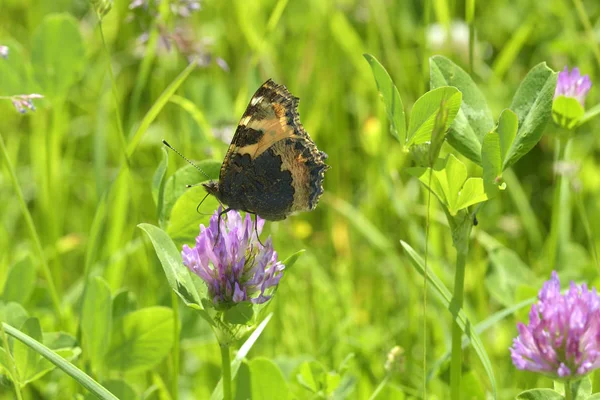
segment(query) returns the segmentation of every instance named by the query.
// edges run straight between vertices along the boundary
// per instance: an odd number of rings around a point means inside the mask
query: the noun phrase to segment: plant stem
[[[559,170],[555,175],[553,203],[548,249],[548,267],[553,270],[556,269],[557,263],[560,259],[563,246],[563,241],[568,239],[568,230],[563,225],[566,217],[568,217],[568,203],[562,190],[568,190],[568,186],[563,188],[563,177]],[[556,139],[557,145],[557,150],[554,162],[555,166],[559,163],[565,160],[566,151],[571,140],[560,136]]]
[[[452,341],[450,381],[451,379],[451,398],[454,400],[460,400],[461,389],[462,345],[462,330],[455,320],[452,325]],[[453,298],[451,305],[451,312],[454,308],[457,314],[459,309],[463,307],[465,267],[466,267],[466,259],[468,251],[468,235],[465,239],[467,246],[464,248],[457,248],[457,256],[455,272],[455,278]],[[470,229],[467,230],[470,234]]]
[[[60,301],[52,275],[38,234],[32,218],[24,199],[23,194],[18,181],[13,167],[10,161],[8,153],[2,136],[0,134],[0,151],[5,161],[9,176],[21,207],[24,218],[40,262],[43,274],[47,282],[48,288],[53,305],[60,324],[62,324],[62,313]]]
[[[571,384],[571,382],[572,381],[568,380],[564,382],[565,396],[565,400],[573,400]]]
[[[427,292],[428,254],[429,243],[430,219],[431,191],[427,191],[427,211],[425,235],[425,247],[424,268],[423,279],[424,277],[423,288],[423,376],[427,377]],[[426,377],[423,381],[422,393],[423,399],[427,399],[427,381]],[[431,187],[432,172],[429,177],[428,187]]]
[[[115,112],[115,117],[117,125],[119,141],[121,146],[120,146],[125,158],[125,162],[129,165],[129,158],[126,150],[127,148],[127,141],[124,132],[122,119],[120,113],[120,107],[118,99],[118,90],[117,85],[112,68],[110,53],[106,42],[103,30],[102,19],[100,15],[97,15],[98,19],[98,25],[103,47],[107,60],[108,70],[111,83]]]
[[[423,53],[422,68],[422,75],[421,84],[424,92],[427,90],[427,86],[426,82],[429,82],[429,59],[430,51],[428,43],[427,34],[426,28],[428,27],[430,22],[431,4],[432,0],[424,0],[423,5],[423,35],[421,39],[422,49]]]
[[[228,344],[220,344],[222,364],[222,371],[223,393],[223,400],[232,400],[232,392],[231,385],[232,387],[231,371],[230,350]]]
[[[178,399],[178,379],[179,373],[180,353],[180,349],[179,314],[178,297],[173,290],[171,292],[171,296],[172,306],[174,313],[174,318],[175,322],[174,327],[174,332],[175,340],[172,353],[173,360],[172,383],[172,395],[174,399]]]
[[[467,0],[466,3],[465,18],[467,23],[469,27],[469,69],[470,74],[473,74],[474,66],[474,49],[475,31],[474,22],[475,0]]]
[[[0,323],[0,332],[6,355],[7,360],[11,364],[10,367],[9,376],[13,384],[17,400],[22,400],[22,395],[20,385],[18,381],[18,372],[13,358],[12,357],[10,350],[7,336],[2,323]]]

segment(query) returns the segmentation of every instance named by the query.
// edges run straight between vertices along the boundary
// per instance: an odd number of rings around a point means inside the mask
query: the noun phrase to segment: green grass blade
[[[506,73],[515,63],[516,58],[526,44],[531,34],[535,32],[535,26],[536,22],[534,18],[530,18],[522,24],[520,26],[514,33],[511,38],[498,55],[492,67],[493,71],[497,78],[502,79],[504,78]]]
[[[597,104],[597,105],[593,107],[586,111],[580,120],[578,121],[578,125],[580,126],[589,121],[595,117],[599,114],[600,114],[600,104]]]
[[[40,262],[42,268],[42,272],[47,282],[52,302],[59,321],[62,321],[62,314],[61,305],[54,281],[40,238],[28,207],[25,201],[22,190],[9,157],[8,152],[3,138],[0,134],[0,150],[4,159],[6,167],[20,206],[28,229]]]
[[[460,309],[454,319],[471,341],[474,349],[481,361],[490,381],[494,397],[496,397],[497,389],[497,385],[491,361],[479,336],[473,329],[471,323],[467,317],[463,309]],[[452,298],[452,293],[447,289],[443,283],[430,268],[428,270],[427,278],[441,297],[444,305],[450,309]],[[418,272],[422,275],[424,274],[424,266],[422,258],[417,254],[413,248],[404,241],[399,241],[409,256],[412,264]]]
[[[70,376],[82,386],[101,399],[115,400],[119,399],[92,378],[76,367],[71,363],[61,357],[44,345],[18,330],[10,325],[3,323],[3,327],[6,333],[20,341],[47,359]]]
[[[141,139],[152,123],[175,92],[192,72],[196,66],[196,62],[191,62],[175,79],[162,93],[145,115],[127,147],[127,155],[130,159]]]
[[[530,203],[529,198],[513,170],[509,168],[503,172],[503,177],[508,189],[507,191],[516,207],[520,216],[523,221],[523,225],[533,249],[534,250],[538,250],[542,247],[544,234],[533,209]]]
[[[533,297],[520,302],[510,307],[500,310],[476,325],[473,330],[478,335],[480,335],[490,328],[498,323],[508,316],[514,314],[515,312],[532,304],[537,300],[537,297]],[[429,381],[435,377],[439,369],[451,356],[451,352],[449,350],[433,364],[427,375],[427,381]],[[470,341],[466,335],[463,335],[462,344],[463,349],[469,345]]]

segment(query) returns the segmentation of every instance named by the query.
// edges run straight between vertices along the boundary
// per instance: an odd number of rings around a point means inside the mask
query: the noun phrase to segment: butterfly
[[[299,99],[291,94],[285,86],[276,84],[270,78],[254,94],[238,125],[221,167],[218,181],[211,181],[202,184],[208,193],[214,196],[228,207],[221,212],[223,214],[230,210],[241,210],[271,221],[282,220],[292,213],[302,211],[309,211],[315,208],[323,192],[324,173],[329,167],[325,162],[327,154],[319,150],[301,124],[297,110]]]

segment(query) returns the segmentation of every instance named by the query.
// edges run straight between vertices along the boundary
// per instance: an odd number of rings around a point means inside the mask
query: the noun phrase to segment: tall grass
[[[299,366],[311,360],[340,379],[339,393],[348,388],[348,398],[368,399],[384,379],[388,379],[377,399],[419,397],[426,385],[429,398],[449,398],[452,317],[444,300],[428,287],[427,309],[423,312],[423,280],[400,241],[407,243],[421,256],[428,250],[427,269],[451,289],[457,255],[440,207],[434,200],[427,209],[427,195],[413,178],[400,172],[412,162],[389,132],[387,117],[363,53],[376,55],[396,83],[407,111],[429,86],[427,59],[434,54],[443,54],[473,73],[497,117],[528,70],[543,60],[556,70],[575,65],[599,83],[600,63],[593,37],[600,19],[600,6],[594,1],[511,2],[506,0],[482,2],[305,1],[203,1],[201,10],[184,19],[174,16],[166,0],[149,24],[142,24],[143,11],[131,12],[127,2],[116,2],[99,27],[97,16],[86,1],[22,2],[7,0],[0,5],[0,44],[11,47],[7,60],[0,58],[0,97],[28,93],[44,93],[35,112],[19,115],[8,100],[0,102],[1,167],[0,187],[0,293],[17,262],[31,255],[36,273],[29,295],[19,300],[30,316],[38,317],[43,332],[65,332],[77,338],[81,316],[80,304],[90,277],[101,276],[115,302],[126,311],[161,305],[177,311],[173,330],[178,344],[159,363],[143,371],[113,372],[101,377],[84,356],[70,361],[100,383],[123,379],[139,395],[208,399],[220,378],[221,354],[207,323],[173,296],[153,248],[136,225],[158,222],[151,181],[162,159],[161,139],[165,138],[193,160],[223,160],[233,130],[254,89],[270,77],[299,97],[302,123],[320,149],[329,154],[324,196],[316,210],[265,225],[283,259],[304,247],[306,251],[283,278],[271,309],[273,316],[247,358],[267,357],[277,364],[297,398],[310,398]],[[550,133],[504,176],[510,188],[478,213],[464,273],[464,311],[472,323],[494,321],[478,332],[494,367],[500,398],[512,398],[524,388],[552,385],[548,379],[514,369],[508,350],[516,333],[515,322],[527,319],[527,304],[554,267],[563,278],[599,284],[596,250],[600,222],[597,119],[580,126],[571,144],[570,159],[581,167],[576,177],[579,189],[568,202],[570,229],[553,266],[548,264],[548,240],[555,208],[553,167],[555,139]],[[68,72],[40,70],[39,27],[53,13],[69,13],[81,35],[81,63],[61,93],[52,93],[48,82]],[[71,398],[86,391],[57,369],[21,389],[24,398]],[[483,398],[491,391],[487,374],[472,346],[464,345],[462,366],[462,388],[465,398]],[[194,65],[174,48],[168,51],[158,45],[164,28],[187,28],[209,62]],[[388,375],[384,367],[387,353],[396,345],[405,349],[401,368]],[[15,390],[8,380],[0,378],[0,399],[12,399]],[[168,177],[184,164],[172,157],[165,169]],[[600,101],[600,93],[595,86],[587,100],[590,107]],[[147,46],[141,50],[135,39],[148,32]],[[70,40],[45,50],[62,53]],[[190,220],[207,222],[190,207]],[[248,365],[242,363],[237,376],[245,377]],[[480,176],[481,171],[471,164],[469,173]],[[208,201],[199,211],[212,214]],[[429,234],[425,236],[426,216],[430,215]],[[228,69],[218,66],[217,57],[226,61]]]

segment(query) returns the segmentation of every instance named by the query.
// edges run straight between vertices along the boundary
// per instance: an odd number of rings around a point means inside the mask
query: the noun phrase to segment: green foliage
[[[301,363],[294,372],[296,383],[302,389],[297,392],[300,397],[307,397],[308,393],[312,396],[319,398],[329,398],[335,396],[336,392],[341,388],[342,376],[340,372],[336,371],[327,371],[324,365],[316,361],[309,361]]]
[[[102,368],[104,357],[108,349],[112,327],[113,316],[112,315],[113,307],[110,289],[105,281],[98,277],[94,277],[86,287],[86,291],[83,303],[81,326],[83,345],[86,357],[90,359],[95,368]]]
[[[455,86],[462,94],[462,101],[460,109],[448,133],[448,142],[466,157],[481,165],[481,143],[485,134],[491,131],[493,127],[493,117],[484,97],[470,76],[465,71],[448,59],[442,56],[435,56],[430,59],[430,83],[432,89],[444,86]]]
[[[27,256],[13,264],[8,273],[0,299],[7,303],[14,302],[24,305],[30,297],[34,289],[35,281],[35,267],[33,264],[33,259],[29,254]]]
[[[67,95],[67,91],[80,77],[83,71],[85,60],[85,52],[83,40],[80,33],[77,20],[71,16],[66,14],[47,15],[32,35],[32,64],[36,79],[40,86],[41,90],[45,95],[59,99]]]
[[[56,367],[44,357],[42,353],[28,344],[29,343],[18,340],[8,341],[9,347],[5,346],[0,353],[0,364],[11,377],[12,380],[22,387],[24,387],[31,382],[39,379]],[[76,345],[75,339],[71,336],[64,333],[42,333],[38,318],[31,317],[26,319],[20,328],[22,335],[26,335],[28,339],[42,343],[43,342],[47,347],[48,351],[53,351],[57,357],[61,357],[67,360],[73,360],[80,354],[80,350]],[[8,325],[2,328],[9,330]],[[5,311],[15,311],[6,308]]]
[[[517,133],[518,125],[517,115],[509,109],[505,109],[500,115],[497,127],[492,131],[486,134],[483,141],[482,150],[482,159],[483,177],[486,194],[491,197],[496,193],[498,189],[504,190],[506,187],[502,179],[502,173],[504,169],[504,163],[508,150],[511,146]]]
[[[164,224],[164,219],[163,215],[164,211],[164,205],[165,197],[164,199],[165,178],[167,170],[168,164],[168,153],[167,149],[163,147],[162,151],[163,153],[163,158],[161,162],[158,166],[153,176],[152,183],[152,196],[157,209],[157,218],[160,222],[162,227]]]
[[[289,398],[289,392],[288,385],[282,373],[274,362],[266,358],[255,358],[250,361],[249,366],[251,381],[251,399],[255,399],[276,400],[280,399],[284,400]]]
[[[437,293],[441,296],[444,306],[448,308],[465,335],[469,338],[486,372],[493,391],[495,394],[497,385],[493,367],[491,361],[483,344],[477,333],[471,330],[471,324],[462,309],[455,309],[451,302],[452,300],[452,294],[444,285],[442,281],[434,274],[429,270],[426,277],[430,281]],[[423,260],[410,245],[402,241],[401,244],[409,256],[412,266],[416,269],[419,274],[424,274],[425,269]]]
[[[407,131],[404,109],[399,93],[391,78],[383,66],[372,55],[364,54],[371,67],[379,93],[385,105],[392,135],[407,149],[430,142],[440,115],[444,115],[443,121],[437,129],[444,134],[452,123],[460,108],[462,95],[455,87],[441,87],[426,93],[417,100],[412,108]],[[437,142],[441,147],[444,135],[439,135],[442,139]],[[436,146],[438,153],[440,146]]]
[[[514,304],[518,299],[517,297],[518,289],[523,286],[524,282],[532,282],[539,281],[535,276],[530,267],[523,263],[523,262],[513,250],[502,247],[489,251],[491,267],[489,274],[485,280],[486,287],[489,292],[491,297],[504,306],[509,307]]]
[[[248,324],[251,320],[253,316],[253,308],[251,302],[243,302],[237,304],[230,308],[225,311],[223,317],[224,322],[231,324],[238,325],[243,325]]]
[[[147,233],[150,238],[161,263],[169,284],[172,288],[184,302],[187,305],[202,312],[201,296],[193,282],[191,272],[183,265],[179,251],[175,246],[169,235],[159,228],[149,224],[142,224],[138,226]],[[201,313],[203,317],[210,319],[206,313]]]
[[[442,108],[446,110],[446,117],[444,123],[441,128],[442,133],[446,131],[454,120],[461,105],[462,94],[455,88],[449,87],[440,87],[425,94],[416,101],[411,111],[411,115],[408,130],[407,146],[422,144],[431,140],[432,133],[435,125],[436,119]]]
[[[15,342],[13,349],[13,356],[15,361],[15,365],[19,383],[23,386],[35,378],[39,355],[32,349],[20,342]],[[42,340],[42,334],[38,319],[36,318],[29,318],[20,328],[21,331],[35,340],[41,342]]]
[[[510,107],[517,115],[519,128],[515,139],[506,154],[503,164],[503,168],[510,166],[527,153],[538,143],[541,138],[544,129],[551,115],[552,109],[552,101],[555,90],[557,78],[557,74],[553,71],[544,63],[540,63],[529,71],[527,75],[521,83],[513,99]]]
[[[134,399],[139,398],[134,389],[124,381],[120,380],[110,380],[102,382],[102,386],[108,390],[115,396],[119,399]],[[88,393],[85,398],[85,400],[94,400],[97,398],[92,393]]]
[[[564,400],[564,396],[551,389],[534,389],[526,391],[519,394],[517,397],[518,400]]]
[[[175,339],[173,330],[174,318],[172,310],[164,307],[148,307],[127,314],[115,322],[110,341],[111,344],[106,357],[106,363],[112,370],[121,371],[144,371],[150,369],[162,360],[169,352]]]
[[[376,58],[369,54],[364,54],[365,59],[368,61],[371,67],[379,93],[385,105],[388,118],[390,122],[390,133],[403,145],[406,141],[406,118],[403,104],[398,91],[391,78],[385,69]]]
[[[231,374],[233,379],[235,380],[236,376],[241,368],[242,362],[254,345],[271,319],[272,315],[269,315],[262,321],[250,335],[246,341],[239,347],[239,349],[231,363]],[[212,400],[222,399],[223,397],[222,378],[215,388],[210,398]]]
[[[533,389],[522,392],[517,396],[517,400],[563,400],[567,398],[574,400],[591,400],[597,397],[599,394],[592,395],[592,383],[589,376],[576,381],[571,381],[569,385],[571,394],[568,398],[566,395],[566,385],[562,382],[554,381],[554,389]]]
[[[41,367],[41,371],[35,370],[40,374],[34,377],[39,378],[54,367],[48,364],[50,363],[59,368],[69,375],[82,386],[97,396],[95,397],[105,400],[115,400],[118,399],[107,390],[107,389],[100,385],[89,376],[76,367],[63,357],[71,353],[69,358],[75,358],[79,353],[79,348],[74,347],[67,350],[67,354],[60,354],[58,349],[54,350],[46,346],[30,336],[7,324],[3,323],[2,327],[7,334],[13,337],[36,353],[39,357],[37,365]],[[61,339],[65,336],[59,333],[58,340],[57,336],[47,335],[51,339],[49,345],[55,343],[62,344],[66,341]],[[20,382],[14,376],[13,381]],[[71,343],[75,343],[74,339],[70,338]],[[36,330],[34,321],[32,329]]]
[[[169,177],[164,185],[162,205],[162,214],[161,226],[165,226],[169,221],[169,226],[177,224],[177,217],[184,218],[183,213],[189,220],[189,208],[185,208],[177,213],[172,211],[179,201],[186,201],[187,197],[182,198],[186,193],[191,192],[188,196],[194,196],[196,199],[200,197],[197,191],[190,190],[186,185],[197,185],[210,179],[214,179],[218,180],[221,163],[215,160],[204,160],[196,164],[208,175],[208,177],[192,165],[186,165],[176,171],[173,175]],[[205,208],[211,209],[208,204]],[[179,208],[183,207],[180,203]],[[184,204],[189,207],[189,204]],[[196,224],[196,231],[198,227]]]
[[[555,123],[567,129],[572,129],[576,127],[585,113],[584,107],[581,104],[577,99],[571,97],[559,96],[552,102],[552,118]]]
[[[381,399],[421,398],[425,380],[428,398],[449,399],[450,327],[455,319],[461,327],[463,355],[461,367],[465,397],[497,399],[560,394],[544,376],[515,370],[508,349],[540,287],[550,274],[547,252],[552,210],[562,206],[561,238],[564,250],[555,263],[562,280],[600,285],[595,257],[600,220],[597,140],[599,105],[597,47],[581,14],[594,24],[600,15],[593,1],[582,2],[583,12],[559,2],[430,2],[430,10],[418,2],[348,1],[341,2],[269,0],[250,2],[202,2],[202,9],[182,18],[174,1],[149,2],[154,6],[129,9],[129,2],[7,1],[0,8],[0,44],[10,50],[0,61],[0,285],[0,400],[23,398],[221,399],[219,347],[212,328],[226,318],[205,299],[207,286],[181,264],[181,245],[190,244],[219,204],[211,195],[199,206],[206,192],[199,184],[217,178],[231,136],[253,92],[268,78],[285,85],[299,100],[300,121],[333,167],[326,173],[323,196],[315,210],[265,224],[262,240],[270,235],[287,270],[269,307],[242,305],[226,314],[232,328],[232,372],[236,399],[275,397],[275,387],[290,398]],[[593,86],[583,108],[574,99],[553,98],[556,73],[567,62],[592,78]],[[564,187],[578,189],[557,203],[552,197],[556,147],[553,135],[569,128],[571,141],[561,168]],[[464,269],[464,306],[453,309],[455,244],[471,246]],[[34,112],[18,114],[7,95],[41,93]],[[396,345],[406,350],[402,372],[385,370],[386,354]],[[163,137],[202,168],[210,178],[163,149]],[[423,311],[423,276],[427,247],[428,307]],[[598,376],[591,375],[594,389],[600,384]],[[427,195],[435,197],[427,210]]]
[[[487,196],[484,190],[483,179],[471,177],[468,179],[466,166],[458,159],[450,153],[445,160],[441,160],[432,168],[415,167],[405,170],[411,175],[418,178],[438,199],[448,210],[453,217],[460,211],[474,204],[487,200]]]

